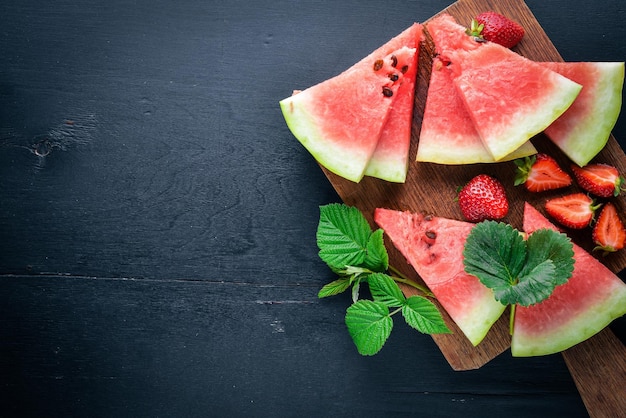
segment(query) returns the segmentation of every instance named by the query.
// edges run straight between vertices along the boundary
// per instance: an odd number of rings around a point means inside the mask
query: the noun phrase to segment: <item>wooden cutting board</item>
[[[357,184],[337,176],[322,168],[336,191],[347,205],[359,207],[373,227],[373,212],[376,207],[427,213],[457,219],[463,219],[455,200],[457,188],[479,173],[487,173],[500,179],[506,187],[510,202],[510,212],[505,220],[520,230],[522,225],[523,203],[527,200],[544,214],[543,205],[547,198],[565,193],[561,191],[532,194],[519,187],[514,187],[515,165],[511,162],[504,163],[451,166],[414,162],[426,98],[434,49],[428,35],[420,50],[418,78],[416,84],[414,118],[408,175],[405,184],[394,184],[368,177]],[[566,351],[563,355],[591,416],[614,416],[615,411],[626,411],[626,348],[608,328],[601,333],[576,347]],[[528,58],[537,61],[564,61],[526,4],[521,0],[460,0],[441,12],[450,13],[460,24],[468,25],[472,18],[482,11],[494,10],[504,14],[519,22],[526,29],[526,36],[513,50]],[[507,310],[482,343],[474,348],[445,313],[446,320],[454,334],[434,335],[434,340],[454,370],[477,369],[508,349],[510,345]],[[613,163],[622,173],[626,173],[626,155],[612,136],[607,146],[593,161]],[[569,167],[570,160],[541,133],[531,141],[539,151],[551,154],[565,167]],[[422,282],[400,253],[387,241],[391,264],[416,281]],[[616,273],[626,268],[626,250],[602,258],[602,262]],[[569,235],[578,244],[590,252],[592,245],[589,229]],[[621,213],[626,213],[626,197],[622,196],[614,200]],[[408,294],[414,291],[406,286],[403,290]],[[570,191],[577,190],[573,185]]]

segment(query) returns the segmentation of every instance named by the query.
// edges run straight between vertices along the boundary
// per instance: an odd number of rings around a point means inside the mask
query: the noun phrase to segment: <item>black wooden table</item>
[[[288,131],[277,104],[295,88],[306,87],[338,73],[415,21],[422,22],[451,3],[440,0],[410,1],[197,1],[47,1],[3,1],[0,11],[0,416],[324,416],[529,417],[584,416],[588,415],[561,356],[512,360],[508,351],[477,371],[453,372],[431,339],[399,324],[381,353],[373,357],[359,357],[343,323],[349,296],[318,300],[317,291],[334,276],[317,256],[315,237],[320,205],[340,201],[319,167]],[[621,61],[626,59],[626,7],[621,0],[530,0],[526,1],[566,61]],[[613,133],[625,147],[626,123],[623,112]],[[624,318],[611,326],[623,340]]]

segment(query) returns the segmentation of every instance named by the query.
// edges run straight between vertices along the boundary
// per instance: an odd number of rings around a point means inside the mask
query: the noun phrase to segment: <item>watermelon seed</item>
[[[384,96],[387,97],[392,97],[393,95],[393,91],[387,86],[383,86],[382,91]]]
[[[405,74],[408,70],[408,65],[404,65],[401,69],[402,74]]]
[[[436,239],[436,232],[428,230],[428,231],[425,232],[426,237],[433,240]]]
[[[379,59],[374,62],[374,68],[373,66],[374,71],[376,71],[380,70],[383,66],[383,64],[384,64],[382,59]]]
[[[398,74],[394,73],[393,73],[389,74],[389,76],[390,80],[394,82],[398,80],[399,78]]]
[[[392,65],[395,68],[397,66],[398,62],[397,57],[395,55],[391,55]]]

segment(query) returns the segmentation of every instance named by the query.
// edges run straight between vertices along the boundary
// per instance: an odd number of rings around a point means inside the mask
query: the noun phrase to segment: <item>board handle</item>
[[[589,414],[591,418],[618,417],[626,417],[626,347],[608,327],[593,337],[570,348],[562,353],[564,359]]]

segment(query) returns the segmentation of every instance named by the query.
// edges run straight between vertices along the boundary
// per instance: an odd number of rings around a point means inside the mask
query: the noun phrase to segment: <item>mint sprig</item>
[[[513,305],[528,306],[539,303],[551,295],[555,287],[566,282],[572,275],[574,264],[572,242],[566,235],[550,229],[540,229],[531,234],[525,240],[521,233],[508,224],[494,221],[485,221],[476,225],[468,235],[463,252],[465,271],[477,277],[486,286],[493,290],[495,299],[505,305]]]
[[[320,219],[316,235],[320,258],[340,277],[322,287],[318,294],[320,298],[332,296],[351,290],[352,296],[352,303],[346,311],[345,321],[348,331],[360,354],[365,355],[373,355],[379,352],[389,337],[393,327],[393,315],[401,313],[408,325],[421,332],[429,334],[450,332],[436,306],[424,296],[416,295],[406,298],[397,283],[399,282],[409,284],[420,290],[425,295],[432,296],[428,290],[403,278],[387,274],[387,270],[398,271],[389,266],[388,255],[384,242],[382,229],[372,230],[361,212],[356,208],[341,204],[331,204],[320,207]],[[362,284],[367,284],[373,300],[360,299],[360,291]]]

